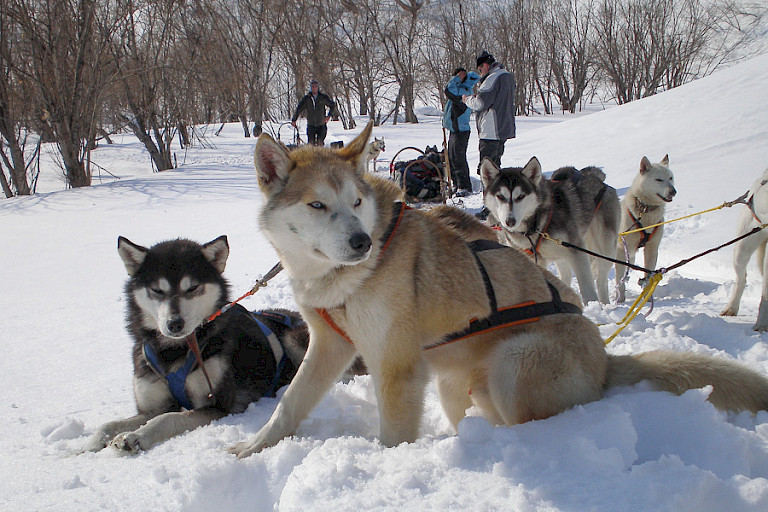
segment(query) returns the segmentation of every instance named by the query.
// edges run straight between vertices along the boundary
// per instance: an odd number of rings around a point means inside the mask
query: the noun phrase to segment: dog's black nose
[[[352,249],[358,252],[365,252],[372,246],[372,242],[368,234],[360,232],[361,233],[356,233],[350,237],[349,242]]]
[[[183,318],[179,317],[172,318],[167,324],[167,328],[169,332],[173,334],[177,334],[181,332],[184,328],[185,323]]]

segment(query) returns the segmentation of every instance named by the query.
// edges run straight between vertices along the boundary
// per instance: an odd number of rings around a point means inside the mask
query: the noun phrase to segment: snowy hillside
[[[85,189],[64,190],[52,166],[42,175],[39,195],[0,201],[0,310],[4,315],[0,449],[0,511],[173,510],[331,511],[383,510],[488,511],[493,510],[768,511],[768,413],[726,415],[706,403],[707,388],[678,397],[637,388],[611,391],[606,398],[545,420],[508,428],[494,428],[478,417],[468,417],[453,434],[430,385],[420,440],[387,450],[377,442],[378,417],[373,388],[368,376],[335,387],[294,437],[246,460],[236,460],[225,448],[255,433],[270,416],[278,400],[263,399],[244,412],[171,440],[134,458],[108,451],[78,455],[88,437],[103,422],[133,414],[131,342],[124,328],[124,268],[115,249],[119,234],[143,245],[181,236],[204,242],[227,234],[232,249],[226,272],[235,293],[243,293],[276,262],[275,254],[256,227],[255,217],[261,201],[252,167],[253,139],[243,139],[239,126],[232,125],[215,138],[209,128],[211,147],[177,151],[180,169],[152,175],[147,156],[133,137],[124,136],[94,152],[94,161],[119,177]],[[679,192],[667,213],[670,219],[710,208],[740,196],[768,166],[768,63],[767,54],[658,96],[585,116],[518,119],[518,138],[507,143],[503,164],[520,166],[535,154],[548,171],[563,165],[599,165],[620,193],[629,186],[644,155],[657,162],[668,152]],[[753,263],[739,317],[719,318],[733,283],[730,248],[697,260],[664,277],[651,315],[638,317],[608,348],[624,355],[659,348],[702,353],[738,360],[768,375],[768,335],[752,332],[760,293],[760,278]],[[661,245],[660,268],[733,238],[739,206],[670,224]],[[422,116],[420,124],[377,127],[373,132],[388,144],[377,165],[383,176],[393,154],[402,147],[442,144],[439,116]],[[243,304],[250,309],[295,305],[284,275]],[[585,313],[609,336],[628,306],[590,304]],[[360,131],[346,132],[332,122],[327,140],[350,140]],[[478,211],[482,199],[478,192],[463,201],[468,211]],[[477,140],[473,132],[469,154],[471,169],[477,164]],[[633,274],[627,293],[633,298],[640,292]]]

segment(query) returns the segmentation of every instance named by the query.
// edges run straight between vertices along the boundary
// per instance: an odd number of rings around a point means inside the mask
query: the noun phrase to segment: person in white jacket
[[[515,137],[515,97],[516,85],[514,76],[499,63],[495,59],[491,54],[484,50],[477,56],[477,68],[481,78],[473,95],[462,95],[462,101],[475,112],[479,141],[479,155],[478,174],[482,160],[488,157],[501,168],[501,158],[506,140]],[[487,208],[477,215],[483,219],[487,218]]]

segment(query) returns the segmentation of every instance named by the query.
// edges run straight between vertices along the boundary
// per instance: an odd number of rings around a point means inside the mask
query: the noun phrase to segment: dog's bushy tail
[[[671,392],[679,395],[687,390],[700,388],[712,384],[713,390],[708,400],[716,407],[723,410],[742,411],[746,410],[754,413],[760,410],[768,410],[768,378],[738,363],[720,358],[696,354],[661,351],[654,351],[632,356],[609,356],[607,386],[632,385],[647,379],[656,389]]]

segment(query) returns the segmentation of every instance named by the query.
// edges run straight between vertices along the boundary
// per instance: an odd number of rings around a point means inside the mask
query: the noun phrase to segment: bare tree
[[[537,27],[538,50],[542,52],[546,75],[537,69],[534,75],[542,101],[547,107],[547,113],[551,112],[548,96],[550,92],[554,93],[562,110],[574,113],[581,99],[596,71],[591,54],[593,48],[592,41],[592,0],[585,1],[577,0],[547,0],[539,4],[540,10],[536,11],[535,23]]]
[[[59,149],[68,186],[79,187],[90,185],[89,150],[93,145],[101,112],[102,94],[111,78],[113,69],[104,52],[107,46],[102,37],[105,31],[99,27],[110,24],[111,17],[106,7],[99,9],[99,2],[91,0],[7,0],[8,11],[19,27],[20,44],[29,49],[29,67],[23,69],[26,79],[34,84],[36,94],[33,100],[39,109],[39,114],[47,125]]]
[[[404,105],[404,122],[413,123],[419,123],[415,111],[417,50],[420,44],[420,32],[419,16],[423,8],[429,0],[394,0],[393,8],[384,12],[385,16],[378,19],[377,30],[382,40],[395,79],[399,86],[398,93],[393,114],[393,123],[397,123],[400,104]]]
[[[17,68],[24,61],[18,44],[14,44],[18,38],[18,31],[6,10],[0,10],[0,160],[0,185],[6,198],[16,195],[29,195],[31,192],[25,160],[24,148],[29,131],[24,127],[25,106],[29,91],[28,82],[20,78]],[[8,177],[4,174],[7,168]]]

